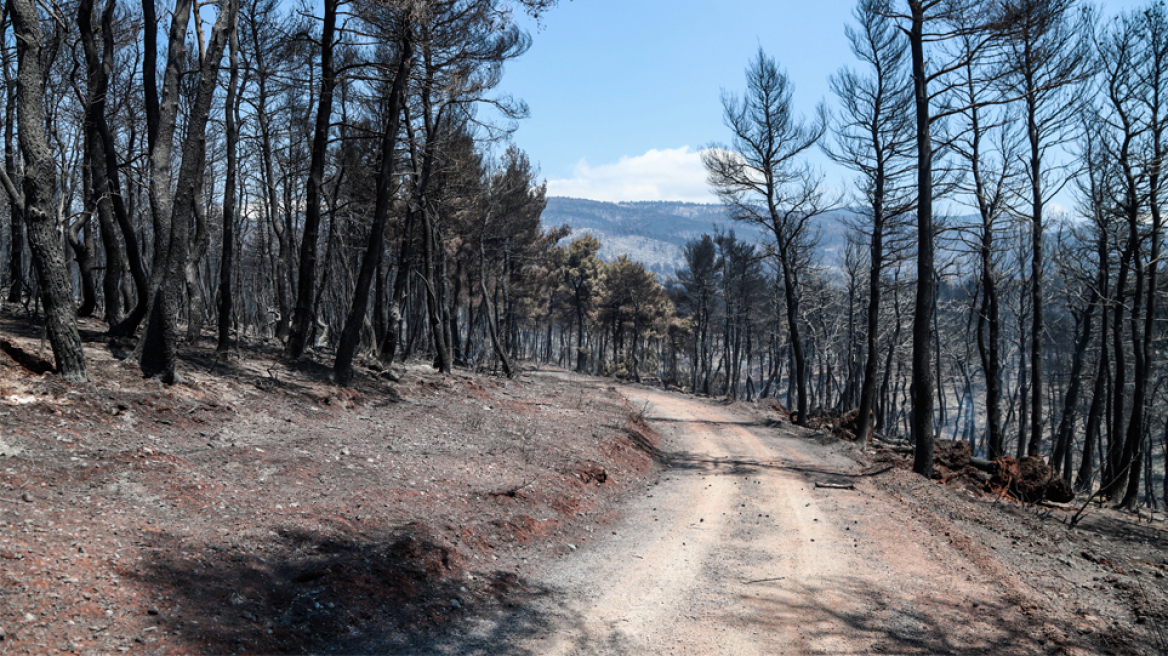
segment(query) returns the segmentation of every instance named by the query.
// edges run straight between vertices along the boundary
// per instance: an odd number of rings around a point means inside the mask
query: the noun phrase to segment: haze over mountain
[[[623,253],[644,264],[647,269],[663,277],[672,277],[683,264],[682,252],[685,243],[702,235],[733,231],[741,240],[760,241],[764,236],[757,226],[731,219],[723,205],[664,201],[622,202],[618,203],[561,197],[549,197],[542,218],[543,225],[549,227],[568,225],[572,230],[572,238],[589,232],[603,243],[600,256],[609,262]],[[840,220],[849,213],[845,210],[839,210],[823,216],[816,222],[824,234],[819,247],[824,263],[832,264],[845,243],[846,228]]]

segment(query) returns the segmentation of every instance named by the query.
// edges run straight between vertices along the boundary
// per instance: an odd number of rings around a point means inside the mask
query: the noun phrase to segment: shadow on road
[[[992,596],[975,601],[947,595],[939,581],[936,592],[920,594],[919,585],[893,590],[876,587],[855,576],[827,580],[814,587],[792,585],[783,579],[750,586],[751,594],[740,595],[738,604],[729,605],[724,613],[710,621],[754,628],[761,632],[785,633],[804,647],[797,653],[820,654],[870,653],[904,655],[943,654],[957,656],[1058,654],[1071,647],[1095,650],[1071,627],[1054,626],[1030,613],[1031,609],[1008,598]]]
[[[759,645],[759,653],[814,654],[836,656],[859,654],[978,656],[1032,656],[1062,653],[1069,649],[1082,649],[1092,654],[1098,647],[1085,640],[1074,627],[1056,626],[1028,614],[1028,609],[1007,598],[991,598],[975,601],[951,598],[943,593],[913,594],[871,586],[859,578],[845,577],[824,582],[818,587],[796,587],[785,579],[750,582],[749,593],[740,594],[722,609],[699,618],[704,625],[733,631],[741,635],[780,636],[786,652],[775,644]],[[551,617],[536,615],[526,608],[509,612],[478,637],[461,636],[436,645],[437,653],[525,655],[533,653],[515,642],[553,629],[558,636],[569,636],[569,648],[560,652],[580,655],[639,656],[644,654],[689,653],[684,642],[673,643],[667,638],[647,645],[625,632],[619,617],[603,627],[585,623],[576,617],[555,615],[553,628],[547,624]]]

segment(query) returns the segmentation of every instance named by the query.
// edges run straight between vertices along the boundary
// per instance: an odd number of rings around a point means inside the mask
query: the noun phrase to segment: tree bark
[[[1119,261],[1119,270],[1115,287],[1113,291],[1113,308],[1111,331],[1113,363],[1114,367],[1111,400],[1109,411],[1110,425],[1108,426],[1107,455],[1104,469],[1103,496],[1117,502],[1121,499],[1126,483],[1128,473],[1123,458],[1125,428],[1124,415],[1124,392],[1126,384],[1126,363],[1123,346],[1123,321],[1127,281],[1136,246],[1129,238]]]
[[[10,236],[9,287],[6,299],[8,303],[18,304],[23,301],[24,292],[27,287],[24,277],[24,252],[26,241],[26,227],[23,214],[23,197],[13,184],[6,186],[10,212]],[[15,140],[16,84],[10,84],[7,100],[5,134],[5,157],[4,170],[9,182],[18,180],[15,162]]]
[[[920,0],[909,0],[912,19],[910,34],[917,131],[917,186],[918,192],[917,215],[917,275],[912,334],[912,415],[911,432],[915,444],[913,471],[929,479],[932,475],[935,432],[933,410],[932,340],[931,335],[935,292],[932,166],[931,120],[924,53],[924,3]]]
[[[8,0],[18,51],[17,92],[16,96],[20,146],[24,162],[22,213],[25,219],[28,239],[45,314],[46,331],[52,347],[58,374],[69,382],[87,382],[88,375],[75,315],[76,309],[68,277],[53,207],[56,194],[56,181],[53,155],[46,136],[44,115],[45,73],[41,64],[43,39],[37,7],[32,0]]]
[[[153,375],[159,372],[160,362],[146,362],[146,349],[161,349],[161,343],[156,343],[159,333],[157,328],[148,325],[155,320],[158,293],[166,271],[171,240],[172,217],[175,207],[171,170],[178,108],[179,84],[187,53],[185,45],[193,0],[177,0],[172,10],[172,20],[168,36],[168,52],[161,97],[157,88],[157,23],[154,0],[142,0],[144,33],[142,70],[149,156],[148,190],[153,228],[153,264],[147,285],[146,328],[135,352],[144,373]]]
[[[1045,421],[1043,390],[1044,373],[1043,352],[1043,342],[1045,330],[1043,296],[1044,283],[1043,256],[1043,200],[1041,182],[1042,164],[1035,103],[1027,102],[1028,134],[1031,150],[1030,156],[1031,200],[1032,207],[1031,222],[1032,251],[1031,258],[1031,274],[1032,322],[1030,339],[1031,403],[1031,427],[1026,454],[1035,457],[1039,455]],[[1033,98],[1033,92],[1027,96]]]
[[[195,233],[191,241],[191,247],[184,268],[187,302],[187,327],[186,340],[194,344],[201,336],[205,318],[204,313],[205,300],[198,282],[198,267],[209,247],[205,198],[205,185],[208,175],[195,175],[195,187],[192,202],[191,212],[194,222]]]
[[[24,292],[28,286],[25,280],[24,252],[26,241],[23,195],[15,186],[19,179],[16,166],[16,155],[17,151],[15,131],[17,99],[17,87],[11,69],[11,57],[6,51],[2,58],[4,77],[7,89],[6,98],[4,136],[4,172],[6,193],[9,199],[11,243],[10,247],[8,303],[17,304],[23,302]]]
[[[807,376],[806,359],[799,321],[799,300],[791,260],[787,255],[781,254],[782,264],[783,285],[790,344],[791,344],[794,372],[792,372],[795,380],[797,413],[796,424],[800,426],[806,426],[808,421]],[[782,252],[784,248],[780,247]]]
[[[1072,428],[1074,419],[1077,414],[1080,392],[1082,388],[1082,376],[1087,348],[1093,336],[1093,312],[1098,299],[1092,298],[1088,305],[1082,311],[1080,322],[1080,330],[1076,338],[1068,387],[1064,396],[1063,407],[1050,463],[1056,468],[1062,468],[1063,474],[1069,481],[1071,475],[1070,451],[1073,451],[1072,438]]]
[[[81,302],[76,311],[77,318],[86,318],[92,316],[97,306],[97,290],[94,253],[95,247],[90,223],[92,219],[92,210],[88,208],[82,212],[73,225],[66,225],[64,231],[66,242],[74,254],[74,258],[77,264],[81,295]],[[91,196],[90,185],[86,179],[82,196],[87,198]]]
[[[196,202],[202,202],[197,196],[200,177],[205,174],[206,126],[217,83],[220,62],[228,39],[235,26],[238,4],[233,0],[224,0],[207,44],[205,58],[200,64],[197,92],[187,122],[187,134],[179,175],[174,194],[174,205],[165,259],[155,267],[162,268],[159,287],[153,298],[149,321],[143,343],[140,365],[144,375],[148,377],[159,376],[165,384],[177,382],[177,361],[178,327],[190,247],[189,233]]]
[[[1135,363],[1132,411],[1125,441],[1124,458],[1129,468],[1127,489],[1119,505],[1133,511],[1137,505],[1140,477],[1140,460],[1145,457],[1145,445],[1149,431],[1146,407],[1151,370],[1153,366],[1153,340],[1158,302],[1157,275],[1163,227],[1162,209],[1159,203],[1162,180],[1162,167],[1165,160],[1163,134],[1168,125],[1162,114],[1168,63],[1165,40],[1168,36],[1166,29],[1164,9],[1161,4],[1145,13],[1151,45],[1146,96],[1144,100],[1150,114],[1151,152],[1147,166],[1148,210],[1151,217],[1150,240],[1146,270],[1137,264],[1137,286],[1132,315],[1132,335]],[[1140,294],[1146,289],[1142,327],[1137,327],[1137,314],[1141,303]]]

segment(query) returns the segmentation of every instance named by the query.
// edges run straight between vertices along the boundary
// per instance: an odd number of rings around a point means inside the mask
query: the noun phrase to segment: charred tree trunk
[[[912,337],[913,350],[912,363],[912,438],[915,445],[913,471],[929,479],[933,472],[934,431],[932,355],[931,331],[935,292],[932,163],[931,121],[924,52],[924,3],[919,0],[909,0],[911,15],[910,41],[915,97],[917,148],[917,275]]]
[[[321,87],[313,138],[305,200],[306,204],[303,236],[300,245],[297,293],[286,351],[289,358],[295,360],[303,354],[314,317],[314,296],[316,285],[317,252],[321,219],[321,199],[336,78],[333,55],[338,0],[324,0],[324,11],[321,42]]]
[[[108,206],[123,243],[117,246],[128,265],[136,297],[135,304],[128,314],[117,323],[109,326],[111,335],[128,336],[133,334],[145,316],[148,306],[149,284],[138,242],[137,233],[130,217],[120,184],[120,175],[114,137],[105,114],[107,104],[108,84],[114,61],[114,42],[113,15],[116,8],[116,0],[107,0],[101,16],[102,34],[102,55],[92,82],[100,92],[94,96],[102,106],[89,108],[95,136],[100,140],[100,149],[95,147],[90,166],[94,168],[104,167],[104,175],[94,172],[96,184],[104,184],[108,198]],[[96,61],[96,44],[84,44],[88,67],[92,69],[91,58]],[[91,11],[85,14],[85,21],[91,21]],[[116,241],[118,236],[111,236],[111,241]],[[92,0],[87,3],[92,7]],[[97,207],[102,211],[102,204]]]
[[[796,425],[806,426],[808,421],[807,376],[807,370],[806,359],[799,321],[799,302],[798,293],[790,259],[784,256],[782,270],[784,295],[794,371],[795,387],[797,394],[797,412]]]
[[[256,76],[257,95],[255,100],[257,121],[259,126],[261,173],[264,191],[263,198],[269,224],[275,236],[277,244],[277,254],[273,264],[273,283],[275,287],[278,313],[275,325],[275,338],[280,341],[286,340],[291,320],[291,303],[289,297],[291,245],[292,236],[281,215],[274,161],[274,153],[277,147],[274,143],[271,116],[275,113],[268,107],[269,97],[268,84],[273,78],[261,53],[265,52],[259,40],[258,31],[252,30],[253,49],[256,54],[258,72]]]
[[[498,319],[490,295],[487,282],[487,259],[484,241],[480,232],[479,253],[480,285],[483,298],[485,320],[494,352],[499,359],[505,375],[509,378],[513,376],[514,372],[505,346],[498,333]]]
[[[577,288],[575,292],[576,301],[575,305],[576,315],[576,343],[577,347],[576,352],[577,353],[575,371],[583,374],[586,363],[584,332],[584,303],[581,289]],[[695,361],[695,372],[697,366]]]
[[[26,229],[22,210],[17,210],[17,204],[10,196],[10,216],[11,238],[9,270],[9,287],[6,299],[8,303],[17,304],[22,301],[26,287],[24,279],[24,256]]]
[[[391,364],[397,355],[401,326],[403,318],[402,309],[405,299],[409,274],[412,268],[413,252],[413,240],[416,222],[415,213],[411,211],[407,214],[399,247],[393,287],[390,295],[386,329],[378,350],[380,360],[386,365]]]
[[[187,341],[194,344],[201,336],[204,320],[204,308],[205,300],[198,282],[198,267],[208,248],[208,239],[205,194],[204,190],[206,175],[198,175],[195,179],[195,188],[192,201],[191,214],[194,220],[195,233],[191,244],[192,248],[184,266],[184,274],[187,296]]]
[[[107,62],[113,57],[109,51],[104,62],[99,53],[92,23],[93,0],[82,0],[78,6],[77,20],[86,61],[87,96],[84,125],[85,153],[85,166],[88,174],[93,205],[96,209],[106,262],[103,283],[104,315],[111,332],[122,322],[121,285],[127,259],[117,224],[107,162],[107,144],[102,132],[109,132],[105,117],[106,112],[109,74]],[[115,4],[110,0],[103,15],[103,30],[112,30],[110,15]],[[112,35],[104,37],[112,52]]]
[[[1079,331],[1076,338],[1068,388],[1064,396],[1063,407],[1050,464],[1057,470],[1061,468],[1064,477],[1069,480],[1071,476],[1071,466],[1070,455],[1073,450],[1072,437],[1072,428],[1077,411],[1082,384],[1081,380],[1087,348],[1092,338],[1093,328],[1093,312],[1097,299],[1093,298],[1079,316]]]
[[[230,348],[230,336],[234,313],[233,282],[236,241],[235,230],[236,188],[237,181],[238,119],[240,99],[237,94],[239,73],[238,44],[238,33],[233,30],[229,44],[230,71],[225,103],[226,164],[222,224],[222,246],[220,259],[217,338],[217,352],[224,353]]]
[[[1109,415],[1110,421],[1108,428],[1107,455],[1104,471],[1103,495],[1115,501],[1119,501],[1126,485],[1128,472],[1123,459],[1125,427],[1124,416],[1126,376],[1126,365],[1123,346],[1123,321],[1125,304],[1124,300],[1131,263],[1138,246],[1129,238],[1120,259],[1116,286],[1113,291],[1113,309],[1111,330],[1113,363],[1114,367]]]
[[[882,201],[884,183],[883,162],[880,162],[880,170],[877,174],[873,221],[873,230],[870,247],[869,300],[867,309],[865,345],[866,354],[857,420],[856,441],[862,445],[868,445],[873,423],[872,417],[875,404],[880,353],[878,347],[881,304],[882,269],[884,257],[883,239],[884,223],[884,213]]]
[[[78,268],[78,273],[81,286],[81,304],[77,307],[76,317],[83,318],[92,316],[97,306],[97,289],[95,269],[93,236],[90,224],[92,216],[91,210],[87,210],[80,215],[74,225],[69,227],[65,231],[66,241],[73,252]],[[90,196],[90,191],[87,181],[83,195]]]
[[[394,150],[397,140],[406,85],[413,58],[412,27],[407,25],[403,29],[399,44],[398,63],[387,104],[386,125],[381,141],[381,162],[377,180],[376,199],[371,231],[358,276],[356,286],[341,336],[334,364],[334,371],[338,384],[345,385],[351,381],[353,374],[352,363],[360,341],[360,333],[365,321],[372,279],[382,255],[385,231],[393,192]]]
[[[58,374],[69,382],[84,382],[89,379],[75,316],[76,309],[64,260],[53,207],[56,193],[55,165],[45,132],[44,107],[45,77],[41,62],[43,38],[37,9],[33,0],[8,0],[18,51],[17,92],[16,96],[20,146],[24,162],[22,213],[28,229],[28,238],[45,314],[46,331],[52,347]],[[18,195],[11,181],[6,175],[5,182],[12,197]]]
[[[448,375],[452,370],[452,360],[448,346],[440,304],[439,289],[440,281],[437,277],[437,271],[434,254],[436,249],[441,248],[441,241],[437,235],[437,228],[428,209],[423,208],[421,212],[422,218],[423,248],[423,263],[427,313],[431,329],[432,338],[436,353],[435,368]]]
[[[17,85],[12,77],[10,56],[6,50],[3,54],[3,69],[7,90],[5,114],[4,157],[5,188],[9,199],[11,239],[9,269],[9,289],[6,299],[8,303],[18,304],[22,302],[25,290],[28,286],[25,280],[24,252],[26,243],[26,232],[23,194],[16,189],[16,184],[19,180],[16,167],[16,154],[17,150],[15,131],[17,100]]]
[[[171,242],[172,217],[175,207],[171,171],[178,106],[179,84],[186,53],[185,45],[193,0],[177,0],[172,10],[172,19],[168,40],[168,53],[161,97],[157,88],[157,22],[154,0],[142,0],[144,32],[142,74],[148,132],[149,168],[148,189],[153,227],[153,266],[148,281],[145,331],[135,351],[144,373],[154,375],[160,372],[161,361],[146,362],[146,350],[153,348],[157,354],[163,346],[157,327],[151,327],[158,304],[157,298],[166,270]]]
[[[159,376],[166,385],[176,382],[178,326],[190,249],[190,230],[196,202],[201,202],[198,192],[205,167],[206,126],[217,83],[220,62],[229,36],[234,29],[238,4],[232,0],[224,0],[208,41],[204,60],[200,62],[198,86],[187,124],[187,136],[174,197],[174,206],[166,258],[158,266],[163,268],[160,285],[153,299],[140,362],[142,373],[148,377]]]
[[[1108,326],[1106,320],[1102,321],[1100,357],[1094,379],[1092,398],[1085,423],[1084,436],[1083,455],[1075,481],[1075,489],[1081,491],[1089,489],[1095,474],[1094,467],[1096,447],[1102,421],[1103,407],[1106,403],[1106,385],[1109,377],[1107,363],[1107,349]]]

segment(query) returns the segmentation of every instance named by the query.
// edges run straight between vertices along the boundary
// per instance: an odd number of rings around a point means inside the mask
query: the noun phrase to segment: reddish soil
[[[518,575],[524,563],[566,554],[586,539],[580,525],[607,521],[615,501],[652,468],[643,437],[635,433],[632,410],[611,388],[524,375],[515,381],[487,375],[437,376],[429,366],[409,366],[393,384],[366,370],[348,390],[330,384],[324,366],[309,363],[293,370],[262,348],[220,359],[205,345],[183,351],[182,383],[168,388],[143,378],[121,350],[100,340],[98,323],[84,325],[92,383],[72,386],[38,370],[41,337],[27,324],[7,315],[0,331],[7,340],[0,364],[0,650],[6,653],[142,654],[360,652],[388,636],[425,634],[469,614],[516,602],[527,593]]]

